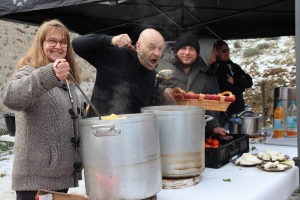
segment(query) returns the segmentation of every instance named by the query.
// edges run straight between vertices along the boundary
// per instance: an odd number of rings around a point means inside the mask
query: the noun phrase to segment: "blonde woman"
[[[80,82],[78,68],[74,59],[72,46],[70,44],[70,37],[67,29],[59,20],[53,20],[42,23],[35,37],[33,42],[26,55],[20,60],[12,77],[0,90],[0,98],[4,105],[15,111],[16,121],[16,131],[14,151],[14,159],[12,177],[12,189],[16,190],[17,200],[34,200],[36,194],[39,189],[53,190],[63,192],[67,192],[69,188],[78,186],[78,178],[82,168],[80,150],[78,146],[79,139],[78,122],[80,103],[75,92],[75,84],[69,80],[69,74],[73,75],[77,82]]]

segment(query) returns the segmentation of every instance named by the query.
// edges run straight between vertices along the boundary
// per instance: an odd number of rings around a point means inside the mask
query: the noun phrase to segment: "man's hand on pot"
[[[176,104],[176,99],[175,101],[174,97],[172,93],[172,89],[170,88],[165,88],[164,93],[164,99],[169,102],[173,104]]]
[[[217,135],[226,135],[227,133],[227,132],[224,128],[218,127],[217,127],[213,129],[212,132]]]

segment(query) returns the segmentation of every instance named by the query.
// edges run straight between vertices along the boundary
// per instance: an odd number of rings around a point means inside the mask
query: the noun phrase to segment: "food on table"
[[[210,145],[212,141],[212,138],[207,138],[205,142]]]
[[[111,114],[110,116],[106,117],[102,117],[102,120],[108,120],[121,119],[126,119],[127,117],[126,116],[120,117],[115,114]]]
[[[284,153],[277,151],[270,151],[266,149],[267,150],[262,151],[264,152],[259,152],[257,155],[257,157],[263,160],[270,161],[277,161],[286,160],[285,155],[286,157],[285,153]]]
[[[217,145],[218,146],[219,145],[219,141],[215,139],[213,139],[211,143],[213,145]]]
[[[258,149],[254,146],[252,146],[251,150],[253,151]]]
[[[278,161],[274,161],[276,162],[268,162],[262,166],[264,166],[264,169],[268,170],[275,169],[280,170],[284,170],[287,165],[281,164],[280,165]]]
[[[195,94],[194,92],[190,91],[186,93],[185,91],[178,87],[174,87],[176,88],[173,88],[171,93],[172,93],[177,105],[178,105],[199,106],[204,108],[207,110],[220,111],[225,112],[230,104],[235,101],[235,95],[228,91],[223,92],[219,94]],[[230,96],[225,96],[228,95]]]
[[[218,148],[220,145],[219,141],[217,139],[207,138],[205,141],[205,148]]]
[[[235,164],[245,165],[249,165],[258,164],[262,162],[262,161],[255,156],[249,153],[243,153],[242,156],[235,161]]]
[[[186,93],[185,91],[178,87],[174,87],[176,88],[173,88],[173,95],[175,99],[182,99],[182,97],[185,99],[192,99],[209,100],[213,100],[220,101],[221,98],[224,98],[224,101],[227,102],[234,102],[235,100],[235,95],[234,95],[230,92],[226,92],[228,91],[218,94],[195,94],[194,92],[190,91]],[[230,95],[228,96],[223,95],[223,93],[230,93]]]
[[[231,182],[231,179],[223,179],[224,182]]]
[[[205,148],[210,148],[212,146],[208,144],[206,142],[205,144]]]

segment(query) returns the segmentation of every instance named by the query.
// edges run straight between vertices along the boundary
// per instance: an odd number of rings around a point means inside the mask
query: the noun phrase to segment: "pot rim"
[[[142,107],[141,110],[142,113],[154,113],[160,115],[170,115],[170,114],[174,116],[182,115],[201,114],[205,115],[205,108],[197,106],[192,106],[174,105],[167,105],[165,106],[156,106]]]
[[[115,124],[132,123],[151,120],[156,120],[157,116],[155,114],[149,113],[136,113],[134,114],[121,114],[116,116],[121,117],[126,117],[125,119],[121,119],[105,120],[100,120],[98,119],[100,118],[96,117],[81,119],[79,122],[80,125],[83,126],[102,125],[111,124]],[[102,118],[105,117],[109,117],[107,116],[102,116]]]

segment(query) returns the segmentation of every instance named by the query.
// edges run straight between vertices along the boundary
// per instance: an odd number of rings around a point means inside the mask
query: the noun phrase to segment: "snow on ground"
[[[290,36],[283,36],[273,40],[268,38],[264,39],[251,39],[235,40],[231,40],[227,41],[230,49],[230,57],[233,62],[240,65],[243,70],[251,74],[251,67],[256,64],[259,67],[254,70],[259,72],[259,74],[252,77],[253,78],[254,86],[258,82],[269,78],[263,78],[262,76],[267,70],[277,68],[285,68],[288,72],[295,71],[295,66],[289,66],[285,64],[279,63],[277,61],[285,61],[291,58],[295,61],[295,46],[294,37]],[[271,46],[268,49],[262,50],[262,54],[258,56],[254,56],[247,58],[243,57],[244,50],[251,48],[256,48],[257,44],[267,43]],[[237,41],[241,44],[241,48],[235,48],[233,43]],[[271,78],[276,78],[275,76]]]
[[[0,199],[3,200],[15,200],[16,196],[15,191],[11,189],[11,179],[14,154],[7,151],[3,152],[0,152]],[[86,195],[85,190],[85,184],[84,179],[79,181],[79,187],[74,188],[70,188],[68,193],[76,193]]]
[[[13,163],[13,159],[14,155],[7,152],[1,152],[0,155],[0,188],[1,188],[0,192],[0,196],[2,200],[11,200],[16,199],[15,196],[15,190],[14,192],[11,188],[11,172]]]

